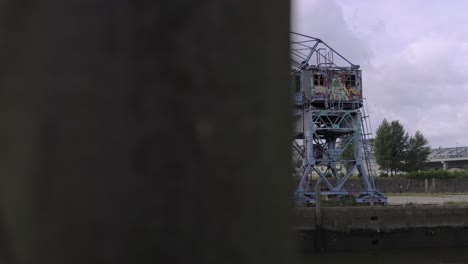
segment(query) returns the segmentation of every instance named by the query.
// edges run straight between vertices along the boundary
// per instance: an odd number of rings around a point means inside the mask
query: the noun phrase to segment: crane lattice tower
[[[300,162],[296,168],[296,172],[300,179],[295,195],[300,203],[310,205],[316,202],[316,194],[311,183],[311,178],[314,174],[320,178],[321,190],[321,195],[331,197],[353,199],[359,204],[387,204],[387,198],[375,188],[369,159],[371,154],[366,129],[366,117],[363,113],[362,75],[359,65],[353,64],[325,43],[319,39],[296,33],[291,33],[291,61],[292,83],[295,105],[294,113],[295,127],[293,143],[293,159]],[[345,190],[345,183],[355,172],[362,181],[362,188],[358,190]]]

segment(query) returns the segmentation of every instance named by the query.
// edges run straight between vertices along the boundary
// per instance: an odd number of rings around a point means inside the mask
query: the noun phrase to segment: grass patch
[[[450,206],[468,206],[468,201],[446,201],[448,202],[444,202],[443,205]]]
[[[388,197],[403,197],[407,196],[422,197],[444,197],[448,195],[467,195],[468,193],[387,193],[383,194],[386,195]]]
[[[397,178],[412,179],[428,179],[432,178],[439,179],[443,179],[464,178],[468,178],[468,171],[456,171],[436,170],[429,170],[425,171],[420,171],[404,173],[399,173],[395,175],[391,176],[388,175],[384,173],[380,174],[379,180],[389,180]]]
[[[386,195],[388,197],[402,197],[409,196],[414,197],[412,196],[423,197],[439,197],[447,194],[429,193],[386,193],[383,195]]]

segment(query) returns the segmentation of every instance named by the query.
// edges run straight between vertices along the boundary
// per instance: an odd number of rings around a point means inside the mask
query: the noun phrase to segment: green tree
[[[404,128],[398,120],[391,122],[390,127],[391,125],[391,156],[390,163],[391,173],[395,174],[399,171],[403,170],[405,166],[406,154],[407,145],[409,137],[407,131],[406,133]]]
[[[404,168],[406,155],[406,146],[408,141],[409,135],[405,131],[401,123],[397,120],[389,123],[385,118],[382,123],[378,128],[376,132],[375,145],[375,155],[376,161],[380,168],[390,174],[396,174],[396,172],[401,170]]]
[[[390,168],[390,139],[391,129],[390,125],[385,118],[376,131],[376,135],[374,143],[374,153],[376,161],[382,171],[386,171],[388,175]]]
[[[415,135],[409,138],[407,146],[405,164],[405,171],[409,172],[412,171],[422,170],[428,160],[428,157],[431,151],[431,150],[428,144],[428,141],[420,131],[416,131]]]

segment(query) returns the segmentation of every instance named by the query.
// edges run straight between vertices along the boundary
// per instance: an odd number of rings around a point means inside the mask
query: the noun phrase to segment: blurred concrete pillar
[[[0,197],[2,228],[1,242],[2,256],[16,263],[291,263],[293,249],[290,156],[289,27],[289,1],[244,0],[188,1],[104,1],[13,0],[0,2],[0,90],[0,118],[2,125],[0,132]]]
[[[443,166],[443,170],[448,170],[448,161],[443,161],[441,162]]]

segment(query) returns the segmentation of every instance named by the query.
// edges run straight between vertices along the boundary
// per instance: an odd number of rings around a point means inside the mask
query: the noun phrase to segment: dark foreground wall
[[[45,263],[49,264],[120,263],[292,263],[292,218],[290,168],[289,15],[289,1],[245,0],[158,1],[94,0],[1,0],[0,6],[0,257],[3,263]]]
[[[437,247],[468,246],[468,207],[432,206],[383,206],[378,207],[334,207],[322,208],[321,226],[317,226],[315,208],[302,208],[298,210],[298,221],[297,225],[302,243],[303,250],[307,251],[324,250],[359,250],[377,248]]]

